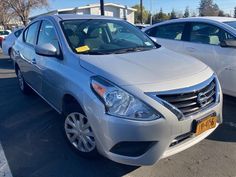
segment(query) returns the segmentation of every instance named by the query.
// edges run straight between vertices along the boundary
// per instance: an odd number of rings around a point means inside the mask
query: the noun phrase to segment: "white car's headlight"
[[[129,119],[142,120],[154,120],[163,117],[162,115],[152,108],[145,103],[140,100],[114,84],[98,76],[96,76],[91,78],[91,86],[93,90],[98,96],[101,99],[105,106],[107,114],[109,114],[115,116]]]

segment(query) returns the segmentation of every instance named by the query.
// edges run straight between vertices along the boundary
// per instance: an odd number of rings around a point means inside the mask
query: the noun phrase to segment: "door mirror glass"
[[[35,50],[36,54],[44,56],[57,57],[59,56],[58,52],[55,46],[49,43],[45,43],[47,44],[37,45],[35,48]]]
[[[223,41],[222,41],[220,45],[222,46],[220,47],[229,47],[236,48],[236,40],[234,39],[227,39]]]

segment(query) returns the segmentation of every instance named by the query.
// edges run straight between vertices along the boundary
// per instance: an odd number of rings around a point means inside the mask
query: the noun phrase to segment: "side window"
[[[235,40],[236,38],[234,36],[223,30],[222,31],[222,40],[233,39]]]
[[[34,23],[28,27],[24,33],[24,41],[29,44],[34,45],[36,40],[38,27],[39,22],[36,22]]]
[[[39,33],[38,42],[37,44],[40,45],[46,44],[50,43],[51,44],[55,47],[56,47],[57,51],[59,51],[59,45],[57,37],[54,26],[48,21],[43,21],[41,25]]]
[[[220,39],[221,33],[221,32],[220,28],[217,27],[209,24],[203,23],[192,23],[192,28],[190,34],[190,42],[200,43],[203,44],[220,45],[221,37]]]
[[[150,36],[159,38],[170,39],[177,40],[181,40],[185,25],[185,23],[173,23],[175,24],[170,24],[158,26],[159,27],[153,27],[155,28],[149,31],[150,35]]]
[[[18,38],[23,30],[24,29],[21,29],[15,32],[14,31],[14,35]]]

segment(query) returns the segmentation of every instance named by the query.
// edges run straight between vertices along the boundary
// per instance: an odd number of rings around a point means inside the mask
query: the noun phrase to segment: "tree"
[[[218,16],[224,17],[225,16],[226,16],[223,10],[219,10],[219,12]]]
[[[28,21],[29,13],[30,15],[31,10],[38,8],[40,8],[48,6],[48,0],[1,0],[1,2],[3,2],[7,4],[12,10],[21,20],[24,25],[27,25]]]
[[[199,12],[199,16],[218,16],[219,12],[219,8],[218,5],[213,3],[213,0],[201,0],[200,3]]]
[[[234,9],[234,18],[236,18],[236,6]]]
[[[0,11],[0,25],[4,26],[4,28],[9,28],[7,27],[8,25],[8,24],[10,21],[15,15],[14,13],[6,3],[2,1],[0,1],[0,8],[1,6]]]
[[[141,23],[141,9],[139,4],[135,5],[131,8],[133,8],[137,10],[135,13],[135,23]],[[142,18],[144,19],[142,20],[144,23],[148,23],[149,13],[145,8],[144,5],[142,9],[143,9]]]
[[[186,18],[190,16],[189,7],[186,7],[184,14],[184,16],[182,17]]]
[[[176,19],[177,18],[176,13],[174,9],[173,8],[170,15],[170,19]]]
[[[153,15],[153,22],[155,23],[165,20],[167,20],[171,17],[169,15],[163,12],[162,8],[161,7],[160,11]]]

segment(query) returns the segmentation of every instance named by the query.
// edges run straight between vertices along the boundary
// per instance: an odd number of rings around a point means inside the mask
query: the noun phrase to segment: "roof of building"
[[[78,7],[73,8],[69,8],[59,9],[51,11],[41,14],[34,16],[28,18],[31,20],[32,20],[40,16],[48,15],[57,14],[64,12],[69,12],[74,13],[72,12],[76,13],[77,10],[83,9],[87,9],[96,7],[100,7],[100,4],[89,4],[89,5]],[[119,8],[126,9],[133,11],[137,11],[138,10],[127,6],[122,5],[113,3],[105,3],[104,6],[111,6]]]

